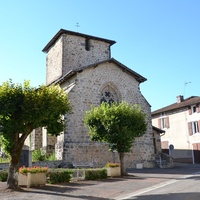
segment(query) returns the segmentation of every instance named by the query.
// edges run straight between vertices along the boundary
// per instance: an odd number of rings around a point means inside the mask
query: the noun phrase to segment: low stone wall
[[[3,170],[8,169],[9,164],[7,163],[0,163],[0,170]]]
[[[64,162],[60,160],[61,161],[44,161],[32,162],[32,166],[48,167],[49,168],[68,168],[73,167],[68,163]],[[0,163],[0,170],[4,170],[8,169],[9,163]]]
[[[36,166],[52,168],[73,168],[73,167],[72,163],[70,163],[60,160],[56,161],[44,161],[32,162],[32,166]],[[136,168],[136,164],[138,163],[142,163],[144,168],[154,168],[156,164],[155,165],[155,160],[150,160],[146,161],[142,160],[138,161],[140,160],[136,161],[132,164],[134,166],[128,166],[128,168]],[[7,163],[0,163],[0,170],[4,170],[8,169],[9,164]],[[95,165],[94,167],[96,167]]]
[[[61,168],[63,164],[63,161],[59,160],[61,161],[44,161],[32,162],[32,166],[49,167],[47,168],[59,168],[60,167]]]

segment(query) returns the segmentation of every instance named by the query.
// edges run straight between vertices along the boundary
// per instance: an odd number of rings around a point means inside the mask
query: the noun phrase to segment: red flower
[[[48,171],[48,167],[38,167],[40,166],[29,167],[27,168],[23,166],[24,167],[20,167],[19,170],[19,172],[24,174],[29,172],[30,173],[46,173]]]

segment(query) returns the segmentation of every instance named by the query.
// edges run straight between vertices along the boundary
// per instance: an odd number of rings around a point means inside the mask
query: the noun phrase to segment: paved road
[[[157,173],[154,174],[154,176],[158,176],[159,174],[164,177],[168,177],[169,179],[169,175],[168,173],[170,170],[172,177],[171,175],[171,180],[166,181],[159,184],[156,184],[151,186],[132,193],[126,194],[127,195],[117,197],[116,200],[126,199],[149,200],[199,200],[200,198],[200,170],[198,165],[193,166],[177,168],[169,170],[157,170]],[[143,172],[140,176],[144,176]],[[152,172],[150,175],[153,176]]]
[[[147,188],[142,191],[135,192],[134,194],[130,194],[128,195],[124,198],[117,198],[122,199],[129,199],[136,200],[134,199],[141,200],[190,200],[199,200],[200,198],[200,187],[199,189],[200,181],[200,175],[198,174],[199,175],[190,176],[186,178],[181,178],[178,180],[175,179],[167,182],[164,184],[158,185],[154,187]]]
[[[23,188],[23,192],[9,192],[4,190],[6,183],[0,182],[0,200],[35,200],[39,199],[46,200],[92,200],[106,200],[137,199],[141,200],[146,199],[150,200],[153,199],[160,199],[165,200],[170,198],[170,200],[176,199],[185,200],[185,199],[192,200],[200,199],[199,195],[200,187],[200,179],[199,174],[193,174],[200,171],[200,165],[191,165],[187,166],[177,166],[172,169],[148,169],[136,170],[130,169],[128,172],[133,176],[129,176],[121,178],[114,178],[106,180],[98,181],[81,181],[70,183],[58,185],[47,185],[42,187],[30,188]],[[166,191],[167,187],[170,191]],[[197,185],[197,187],[193,186]]]

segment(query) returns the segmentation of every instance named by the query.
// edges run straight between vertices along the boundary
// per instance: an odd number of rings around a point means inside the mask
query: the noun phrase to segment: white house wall
[[[193,159],[192,154],[193,147],[192,144],[200,142],[200,134],[198,133],[195,134],[191,136],[189,135],[188,126],[188,122],[196,121],[200,120],[200,113],[196,113],[189,115],[188,108],[184,108],[186,109],[179,110],[178,112],[173,112],[166,114],[166,118],[168,115],[169,119],[169,123],[170,127],[163,129],[167,132],[161,137],[161,142],[167,141],[174,146],[174,150],[170,151],[170,154],[176,159]],[[161,116],[157,116],[152,119],[152,122],[153,126],[159,127],[158,120]]]

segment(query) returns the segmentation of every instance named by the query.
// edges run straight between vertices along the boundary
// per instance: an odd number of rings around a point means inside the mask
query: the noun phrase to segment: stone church
[[[48,136],[45,129],[34,130],[31,138],[32,148],[35,149],[42,147],[55,150],[57,159],[62,160],[68,163],[91,163],[95,167],[102,167],[108,162],[118,161],[117,153],[110,152],[106,143],[92,142],[89,140],[88,131],[84,125],[83,120],[86,110],[90,110],[91,105],[98,106],[104,101],[111,102],[124,100],[131,104],[140,104],[143,110],[147,115],[146,120],[148,124],[146,134],[141,137],[136,139],[130,153],[125,154],[125,162],[127,167],[135,167],[137,163],[143,163],[144,167],[153,167],[155,163],[155,151],[153,141],[153,133],[151,121],[151,107],[145,98],[141,93],[140,88],[140,84],[147,80],[144,77],[132,70],[115,59],[111,57],[111,46],[116,43],[115,41],[98,37],[61,29],[56,33],[43,50],[46,54],[46,85],[59,84],[67,92],[71,104],[73,108],[73,113],[67,116],[67,129],[57,138]]]

